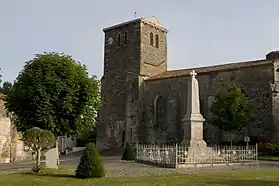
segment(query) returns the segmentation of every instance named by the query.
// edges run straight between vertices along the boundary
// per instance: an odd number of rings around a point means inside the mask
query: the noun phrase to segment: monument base
[[[182,145],[193,148],[203,148],[207,147],[207,145],[205,141],[203,140],[191,140],[185,139],[182,141]]]
[[[185,154],[186,155],[185,160],[187,162],[200,163],[204,163],[209,161],[213,159],[220,159],[220,158],[217,152],[211,147],[207,147],[207,145],[205,141],[203,140],[184,140],[181,144],[187,147],[187,155]]]

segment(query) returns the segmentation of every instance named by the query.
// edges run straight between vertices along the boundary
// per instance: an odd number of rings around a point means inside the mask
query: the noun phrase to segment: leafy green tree
[[[19,131],[24,132],[33,127],[38,127],[45,130],[50,130],[56,137],[65,135],[70,136],[77,136],[89,126],[91,127],[94,122],[93,117],[100,105],[100,98],[99,83],[95,77],[89,78],[86,66],[75,60],[70,56],[56,53],[44,53],[42,54],[38,54],[31,60],[27,62],[14,83],[12,90],[8,95],[6,101],[6,107],[15,117],[15,123],[16,127]]]
[[[94,124],[95,125],[90,128],[86,130],[85,129],[81,131],[81,133],[78,138],[78,142],[77,140],[79,146],[86,146],[86,144],[90,143],[94,143],[94,144],[96,143],[96,139],[97,135],[96,125]]]
[[[230,138],[232,133],[240,131],[248,126],[249,123],[253,121],[253,108],[252,103],[246,95],[241,88],[235,85],[230,85],[230,86],[222,88],[218,91],[215,100],[210,109],[212,116],[210,119],[210,123],[221,131],[226,131],[230,133]],[[230,139],[231,143],[232,143],[232,139]]]
[[[6,81],[4,82],[2,87],[0,87],[0,93],[2,93],[6,95],[10,92],[11,92],[13,85],[11,82]]]
[[[78,178],[82,179],[91,178],[97,178],[104,177],[105,175],[105,171],[101,161],[99,153],[93,143],[89,143],[80,160],[80,162],[77,168],[75,177]]]
[[[32,170],[38,172],[40,167],[40,162],[41,152],[44,151],[48,150],[55,146],[56,139],[52,132],[47,130],[43,130],[39,128],[35,127],[33,128],[32,128],[23,133],[23,135],[22,139],[24,143],[25,146],[29,148],[26,150],[30,151],[35,154],[36,158],[35,164],[35,168]]]
[[[94,96],[93,96],[89,99],[88,100],[88,105],[84,110],[84,114],[82,114],[78,121],[79,123],[80,121],[79,127],[80,125],[79,135],[79,139],[86,143],[86,144],[91,142],[95,143],[96,141],[96,134],[97,130],[96,123],[97,113],[97,109],[95,109],[100,107],[101,100],[100,97],[100,91],[99,86],[100,88],[100,82],[98,81],[96,76],[94,76],[90,78],[92,85],[91,83],[92,88],[90,89],[98,89],[94,92]]]

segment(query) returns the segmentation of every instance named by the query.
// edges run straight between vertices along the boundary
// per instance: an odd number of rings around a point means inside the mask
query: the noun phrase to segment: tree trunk
[[[40,167],[41,159],[41,151],[39,148],[36,152],[36,166],[39,167]]]
[[[56,142],[57,156],[58,158],[57,163],[58,167],[60,163],[59,158],[59,139],[57,136]]]

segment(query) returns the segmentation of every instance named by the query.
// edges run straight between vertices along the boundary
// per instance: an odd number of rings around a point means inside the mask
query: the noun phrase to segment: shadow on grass
[[[269,161],[278,162],[279,160],[278,156],[277,158],[259,158],[260,161]]]
[[[66,174],[65,172],[65,174],[61,173],[62,174],[56,173],[37,173],[28,172],[24,173],[20,173],[24,175],[38,176],[47,177],[62,178],[75,178],[74,175],[70,174]]]
[[[279,181],[275,181],[259,180],[215,180],[213,181],[207,181],[206,184],[210,184],[214,185],[217,184],[229,186],[243,186],[241,185],[245,186],[252,185],[250,186],[267,185],[272,185],[276,186],[279,185]]]

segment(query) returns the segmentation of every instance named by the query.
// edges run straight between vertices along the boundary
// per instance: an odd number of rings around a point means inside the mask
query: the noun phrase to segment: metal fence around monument
[[[204,149],[195,148],[191,148],[181,145],[176,144],[174,145],[152,145],[136,144],[136,159],[138,162],[152,164],[167,167],[207,166],[227,165],[232,164],[258,164],[258,145],[242,146],[217,146],[207,147]]]

